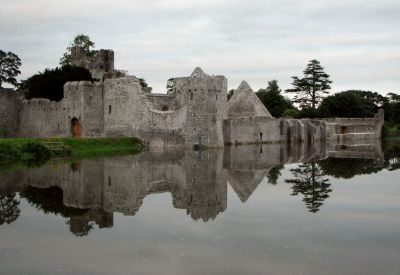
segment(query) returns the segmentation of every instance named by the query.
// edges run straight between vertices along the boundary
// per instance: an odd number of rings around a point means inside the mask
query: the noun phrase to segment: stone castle
[[[97,81],[68,82],[64,86],[64,98],[58,102],[41,99],[24,100],[12,90],[0,89],[0,128],[4,136],[21,137],[57,137],[80,136],[88,137],[111,136],[135,136],[152,147],[159,147],[180,145],[189,146],[221,147],[225,145],[279,142],[312,142],[322,140],[364,143],[368,140],[380,138],[383,121],[383,113],[379,112],[374,118],[338,118],[323,120],[274,118],[257,97],[249,85],[243,80],[228,102],[227,97],[227,80],[223,75],[211,76],[197,67],[189,77],[174,78],[174,86],[168,94],[155,94],[142,87],[138,79],[133,76],[117,78],[114,66],[114,54],[112,50],[100,50],[94,57],[89,57],[79,48],[73,48],[71,52],[72,64],[87,68]]]

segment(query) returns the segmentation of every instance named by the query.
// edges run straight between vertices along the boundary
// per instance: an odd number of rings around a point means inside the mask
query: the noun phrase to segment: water
[[[134,156],[122,156],[77,161],[70,163],[53,163],[29,169],[5,171],[0,172],[0,274],[400,274],[400,160],[399,147],[391,147],[383,152],[379,146],[331,146],[264,145],[229,147],[224,150],[144,152]]]

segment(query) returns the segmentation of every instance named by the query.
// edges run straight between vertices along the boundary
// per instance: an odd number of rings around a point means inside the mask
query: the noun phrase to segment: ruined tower
[[[175,91],[182,105],[186,107],[186,119],[183,127],[187,144],[192,144],[196,147],[201,146],[223,146],[222,123],[226,115],[227,95],[227,79],[223,76],[211,76],[204,73],[202,69],[198,67],[193,71],[190,77],[176,78],[176,84]]]

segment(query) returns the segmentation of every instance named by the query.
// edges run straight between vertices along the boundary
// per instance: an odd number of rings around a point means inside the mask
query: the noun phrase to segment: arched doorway
[[[77,118],[73,118],[71,121],[71,132],[73,137],[80,137],[81,135],[81,126],[80,122]]]

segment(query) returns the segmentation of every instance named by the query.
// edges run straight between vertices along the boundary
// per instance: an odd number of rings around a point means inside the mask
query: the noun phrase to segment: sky
[[[242,80],[246,80],[255,91],[267,86],[268,81],[276,79],[283,90],[291,87],[291,76],[301,76],[308,60],[318,59],[333,81],[332,92],[354,89],[372,90],[384,94],[391,92],[400,92],[400,0],[312,0],[263,0],[259,1],[229,0],[113,0],[0,0],[0,50],[15,52],[22,60],[20,79],[25,79],[43,69],[56,67],[68,44],[78,34],[87,34],[95,43],[97,49],[113,49],[115,53],[115,68],[126,70],[132,75],[145,78],[155,92],[166,92],[165,86],[168,78],[187,76],[199,65],[209,75],[226,75],[229,89],[237,88]]]

